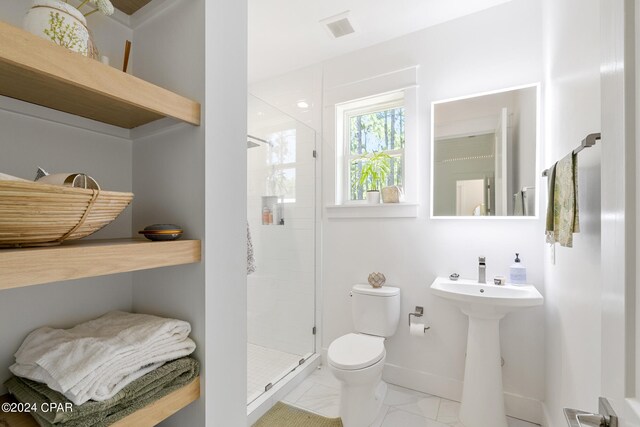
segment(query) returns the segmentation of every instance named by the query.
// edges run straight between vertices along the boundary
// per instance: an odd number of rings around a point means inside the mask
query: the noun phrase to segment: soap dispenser
[[[514,262],[510,268],[510,282],[513,284],[526,284],[527,279],[526,276],[526,267],[522,264],[518,253],[516,253],[516,257]]]

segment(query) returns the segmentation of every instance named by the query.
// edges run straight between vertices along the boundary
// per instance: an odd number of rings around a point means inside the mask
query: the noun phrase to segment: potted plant
[[[381,151],[379,152],[374,152],[371,156],[365,155],[362,156],[363,164],[358,182],[358,186],[363,187],[367,192],[366,196],[368,203],[375,204],[380,203],[380,190],[387,181],[387,177],[390,171],[390,163],[391,157],[387,154]]]
[[[83,55],[88,56],[92,53],[92,44],[90,38],[90,33],[87,26],[86,17],[98,11],[105,15],[110,15],[114,13],[114,8],[109,0],[78,0],[79,4],[76,8],[66,0],[34,0],[31,8],[26,15],[23,22],[23,29]],[[82,8],[86,8],[86,13],[81,12]],[[91,3],[91,9],[87,9]]]

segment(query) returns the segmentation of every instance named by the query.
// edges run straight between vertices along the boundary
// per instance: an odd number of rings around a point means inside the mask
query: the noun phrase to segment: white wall
[[[22,103],[0,96],[0,127],[2,134],[0,141],[0,172],[32,180],[39,165],[50,172],[86,172],[98,180],[103,189],[118,191],[131,191],[132,166],[131,161],[131,142],[125,140],[7,111]],[[3,290],[0,297],[0,354],[0,384],[10,376],[8,366],[14,362],[13,355],[27,334],[40,326],[69,327],[115,309],[130,310],[132,306],[131,274],[120,274],[110,277],[101,277],[22,288]],[[103,17],[94,17],[99,26],[94,35],[107,50],[123,43],[125,38],[131,38],[131,31],[124,30],[121,25]],[[90,238],[130,237],[131,211],[130,206],[117,220]],[[0,19],[19,28],[29,3],[4,1],[0,5]],[[45,110],[40,107],[27,105],[24,109],[34,112]],[[0,395],[4,392],[4,387],[0,385]]]
[[[489,278],[499,274],[507,274],[515,252],[520,252],[528,268],[529,280],[542,290],[542,222],[538,220],[483,220],[428,220],[430,107],[432,101],[535,82],[542,80],[541,15],[538,1],[518,0],[494,8],[330,61],[324,65],[325,89],[408,66],[418,64],[419,158],[418,164],[420,215],[416,220],[337,221],[328,219],[324,224],[324,311],[333,314],[324,321],[323,346],[351,329],[348,289],[353,283],[362,282],[370,271],[384,271],[390,284],[402,287],[402,319],[417,305],[424,305],[432,328],[424,340],[411,338],[405,325],[389,341],[387,363],[396,368],[388,370],[387,378],[410,386],[412,378],[422,376],[425,390],[459,398],[460,382],[463,378],[467,323],[466,317],[455,308],[429,293],[428,286],[436,276],[457,272],[464,277],[477,277],[477,256],[487,256]],[[505,391],[539,401],[543,399],[544,345],[543,309],[535,309],[509,315],[501,324],[502,354],[506,361],[503,370]],[[511,398],[507,402],[510,412],[534,420],[535,415],[515,407]],[[325,154],[332,151],[333,138],[325,128]],[[325,174],[331,173],[330,163],[325,156]],[[332,189],[324,187],[325,201]],[[537,405],[519,402],[531,408]]]
[[[418,65],[418,187],[419,217],[414,219],[323,219],[322,252],[323,321],[321,331],[324,350],[336,338],[352,330],[349,291],[354,283],[365,282],[370,271],[383,271],[388,279],[388,284],[402,287],[402,320],[417,305],[425,306],[427,319],[432,327],[424,340],[410,337],[403,321],[399,330],[387,343],[387,366],[385,377],[392,382],[456,399],[460,398],[464,367],[467,326],[467,318],[455,308],[430,294],[428,288],[435,277],[457,272],[464,277],[477,277],[477,256],[487,256],[489,278],[499,274],[507,274],[515,252],[519,252],[528,267],[529,280],[543,290],[543,221],[539,219],[517,220],[429,220],[430,106],[433,101],[542,81],[541,5],[536,0],[515,0],[506,4],[340,57],[294,72],[290,80],[285,76],[252,85],[251,91],[295,116],[293,93],[310,97],[315,105],[323,102],[311,77],[323,72],[323,94],[333,93],[351,83]],[[544,394],[544,327],[543,308],[510,314],[501,324],[504,381],[509,412],[536,422],[540,420],[539,404]],[[324,115],[322,156],[323,170],[323,204],[333,204],[334,135]],[[331,114],[332,106],[324,104],[326,114]],[[287,80],[295,87],[287,87]]]
[[[562,412],[563,406],[595,411],[600,389],[601,274],[600,207],[600,146],[580,152],[579,162],[580,233],[575,235],[573,248],[555,247],[555,265],[550,261],[550,249],[545,250],[545,307],[547,332],[546,345],[546,384],[545,401],[548,425],[555,427],[566,425]],[[584,1],[574,0],[560,2],[547,0],[543,4],[545,75],[545,165],[549,165],[568,154],[588,133],[600,131],[600,63],[599,2],[595,0]]]
[[[163,423],[168,426],[246,425],[246,204],[246,2],[229,2],[221,0],[179,0],[168,5],[168,9],[135,29],[137,52],[143,52],[136,63],[136,75],[198,101],[203,105],[202,126],[181,125],[168,132],[134,140],[134,190],[141,198],[134,212],[133,226],[137,230],[149,224],[161,222],[177,223],[185,229],[185,238],[203,239],[203,259],[201,264],[134,273],[134,308],[141,311],[173,316],[190,321],[193,326],[192,336],[198,345],[195,355],[202,363],[202,398]]]
[[[247,422],[246,356],[247,298],[246,275],[246,173],[247,97],[247,1],[201,0],[205,5],[206,74],[205,101],[206,139],[205,152],[206,208],[206,236],[205,251],[206,273],[206,314],[207,364],[205,397],[207,402],[206,426],[244,426]]]
[[[214,425],[223,420],[245,415],[243,411],[233,411],[237,400],[244,402],[244,394],[235,393],[226,376],[233,372],[240,378],[245,367],[241,365],[244,352],[218,336],[207,340],[208,328],[214,329],[218,324],[242,326],[245,317],[234,318],[213,306],[207,307],[207,293],[217,291],[219,299],[224,299],[224,289],[239,293],[245,285],[242,281],[224,280],[224,269],[212,275],[207,288],[206,269],[208,257],[220,256],[218,250],[204,250],[202,263],[175,268],[134,272],[134,309],[139,311],[184,319],[192,324],[192,337],[198,345],[195,354],[202,366],[202,389],[204,397],[167,420],[162,425],[205,425],[207,416],[218,421]],[[220,176],[222,171],[214,170],[215,182],[205,180],[207,143],[219,147],[221,156],[225,154],[225,145],[233,143],[240,144],[242,140],[232,139],[224,142],[216,140],[215,126],[203,117],[203,126],[182,125],[170,131],[135,140],[133,148],[134,190],[139,196],[134,212],[133,224],[135,231],[153,223],[176,223],[185,229],[185,238],[202,239],[206,249],[206,223],[215,229],[224,227],[232,232],[233,224],[216,223],[205,215],[206,186],[219,186],[222,181],[231,187],[236,178],[242,181],[245,176]],[[175,2],[165,12],[135,28],[136,44],[139,52],[145,52],[137,61],[136,74],[142,78],[201,102],[206,112],[209,107],[214,111],[218,105],[209,105],[206,96],[206,57],[209,48],[205,36],[205,0]],[[214,386],[227,388],[228,400],[213,401],[213,394],[206,392]],[[234,355],[234,363],[207,363],[224,354],[218,351],[220,347],[225,347],[224,355]],[[224,306],[234,307],[234,313],[244,310],[244,304],[229,300]],[[238,204],[228,199],[220,212],[232,211]],[[244,158],[235,164],[240,175]],[[238,114],[236,108],[230,107],[228,115]],[[238,120],[242,129],[244,115],[242,111]],[[227,242],[227,238],[220,234],[216,238]],[[208,323],[207,318],[209,314],[214,321]],[[210,399],[210,404],[206,406],[205,399]]]

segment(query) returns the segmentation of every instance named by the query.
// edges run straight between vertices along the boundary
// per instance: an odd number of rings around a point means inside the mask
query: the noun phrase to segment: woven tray
[[[18,247],[55,245],[67,240],[81,239],[96,232],[115,220],[133,199],[134,194],[99,190],[92,190],[18,181],[0,181],[0,247]]]

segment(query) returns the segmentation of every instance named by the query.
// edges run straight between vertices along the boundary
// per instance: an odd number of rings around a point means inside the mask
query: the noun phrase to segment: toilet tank
[[[352,312],[353,320],[356,332],[383,337],[389,337],[395,334],[397,329],[400,317],[400,289],[396,287],[384,286],[380,288],[374,288],[370,285],[358,284],[353,286],[351,294],[352,304]]]

